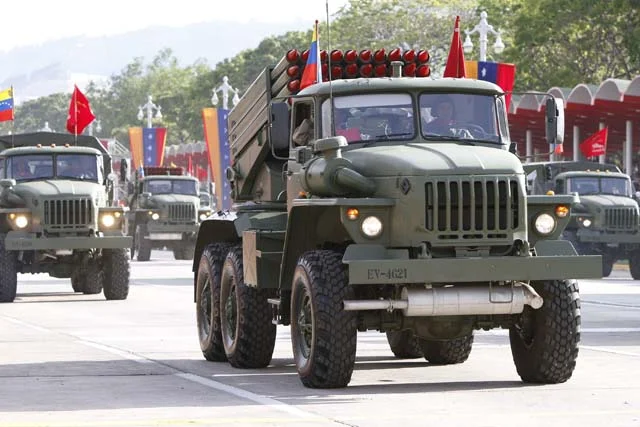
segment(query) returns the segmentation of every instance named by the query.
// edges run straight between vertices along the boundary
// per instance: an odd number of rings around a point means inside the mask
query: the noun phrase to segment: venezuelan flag
[[[300,88],[301,90],[313,84],[322,82],[322,78],[320,60],[320,52],[318,38],[318,21],[316,21],[314,31],[313,33],[311,46],[309,50],[309,55],[301,77]]]
[[[231,189],[230,184],[225,175],[225,171],[231,164],[227,122],[229,110],[213,108],[210,107],[202,109],[202,113],[205,139],[209,164],[215,186],[215,191],[218,208],[222,210],[228,210],[232,208]]]
[[[14,109],[13,88],[9,88],[0,92],[0,122],[14,120]]]

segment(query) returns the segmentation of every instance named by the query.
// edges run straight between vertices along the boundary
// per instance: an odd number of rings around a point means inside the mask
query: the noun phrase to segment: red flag
[[[88,100],[84,94],[80,91],[76,85],[74,85],[74,91],[72,95],[66,127],[69,132],[75,135],[81,134],[84,130],[95,118],[95,117],[91,110]]]
[[[580,149],[584,156],[587,158],[603,155],[606,153],[606,148],[608,132],[608,128],[606,127],[593,134],[582,142],[580,145]]]
[[[443,77],[449,77],[462,78],[466,77],[465,72],[465,62],[460,33],[459,25],[460,17],[456,16],[453,35],[450,50],[444,72]]]

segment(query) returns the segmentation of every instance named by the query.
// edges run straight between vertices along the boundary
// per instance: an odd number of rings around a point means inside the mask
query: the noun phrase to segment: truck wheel
[[[177,245],[172,248],[173,255],[175,260],[182,260],[184,259],[183,254],[183,247],[179,245]]]
[[[14,301],[17,291],[17,278],[16,253],[11,251],[7,251],[4,246],[5,236],[0,236],[0,303],[9,303]]]
[[[182,247],[183,260],[193,260],[195,251],[195,247],[196,243],[195,241],[187,241],[186,245]]]
[[[543,306],[536,310],[526,306],[515,325],[510,328],[509,335],[513,358],[518,374],[524,382],[541,383],[561,383],[567,381],[572,375],[575,368],[580,338],[580,323],[581,319],[578,283],[574,280],[562,280],[558,281],[547,281],[531,282],[531,284],[544,300]]]
[[[73,291],[77,293],[83,292],[82,291],[82,283],[80,278],[78,274],[72,274],[71,278],[70,278]]]
[[[291,302],[291,336],[295,362],[300,379],[304,386],[312,388],[335,388],[346,387],[350,381],[355,363],[357,339],[357,326],[355,313],[343,310],[343,300],[353,299],[353,289],[349,286],[347,269],[342,262],[342,254],[331,250],[316,250],[304,253],[298,260],[293,279]]]
[[[137,261],[149,261],[151,253],[151,242],[147,239],[143,239],[147,234],[147,228],[145,224],[136,226],[136,245]]]
[[[433,364],[440,365],[446,365],[462,363],[467,360],[471,352],[474,339],[473,333],[470,335],[448,340],[420,340],[421,348],[426,360]]]
[[[215,243],[207,246],[204,250],[201,257],[195,283],[196,314],[198,334],[202,353],[206,360],[211,361],[223,362],[227,360],[222,341],[220,319],[220,282],[222,267],[230,245],[223,243]]]
[[[272,315],[271,306],[268,302],[269,291],[248,286],[244,283],[243,272],[242,247],[238,245],[230,248],[223,266],[220,283],[220,312],[222,340],[227,358],[232,366],[239,368],[262,368],[268,366],[272,358],[276,336],[276,326],[272,322]]]
[[[603,273],[603,277],[607,277],[611,274],[615,260],[615,259],[610,256],[602,254]]]
[[[103,273],[101,269],[96,262],[91,262],[86,268],[82,269],[82,275],[79,279],[79,284],[82,292],[87,295],[93,295],[101,293],[103,289],[104,278]]]
[[[405,330],[401,331],[389,331],[385,333],[391,350],[396,357],[402,359],[413,359],[423,357],[423,353],[420,347],[419,339],[409,330]]]
[[[636,280],[640,280],[640,250],[635,250],[637,251],[632,252],[629,258],[629,267],[630,273],[633,279]]]
[[[103,276],[104,284],[104,295],[107,300],[125,300],[129,292],[130,268],[128,257],[125,249],[105,249],[102,253]]]

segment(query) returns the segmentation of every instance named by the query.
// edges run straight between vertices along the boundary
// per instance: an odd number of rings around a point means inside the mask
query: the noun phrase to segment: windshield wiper
[[[451,141],[462,144],[462,145],[475,146],[475,144],[468,140],[458,138],[460,137],[450,136],[431,135],[428,135],[424,136],[425,139],[431,141]]]

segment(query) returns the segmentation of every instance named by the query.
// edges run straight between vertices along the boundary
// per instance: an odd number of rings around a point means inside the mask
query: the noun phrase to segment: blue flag
[[[143,128],[143,164],[146,166],[161,166],[163,161],[166,136],[166,128]]]

